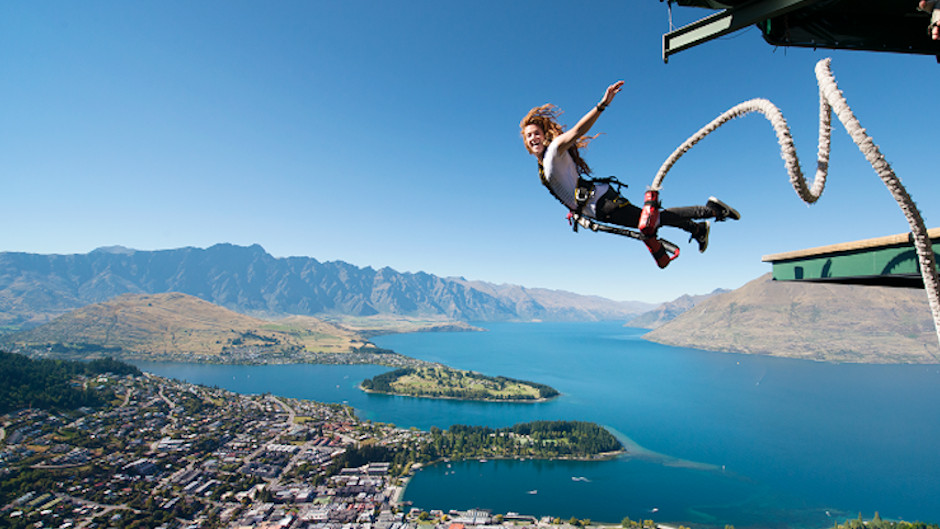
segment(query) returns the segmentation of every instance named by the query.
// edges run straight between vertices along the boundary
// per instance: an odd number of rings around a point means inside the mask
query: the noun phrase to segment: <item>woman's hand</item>
[[[605,107],[611,103],[615,95],[620,92],[624,84],[623,79],[611,85],[607,88],[604,96],[598,104],[601,110]]]

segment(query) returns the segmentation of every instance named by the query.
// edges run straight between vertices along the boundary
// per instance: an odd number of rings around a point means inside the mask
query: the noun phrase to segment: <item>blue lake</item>
[[[806,361],[717,353],[653,344],[640,339],[645,330],[622,327],[619,323],[486,323],[487,333],[423,333],[383,336],[373,341],[405,355],[489,374],[532,380],[553,386],[564,395],[547,403],[498,404],[369,395],[356,389],[360,381],[388,370],[380,366],[212,366],[185,364],[138,364],[149,372],[246,393],[265,393],[330,402],[343,402],[355,407],[362,418],[424,429],[465,423],[499,427],[537,419],[588,420],[607,426],[629,445],[631,455],[608,462],[474,461],[432,466],[417,473],[404,496],[422,509],[485,508],[495,511],[619,522],[623,517],[708,526],[824,528],[857,515],[940,522],[940,380],[940,366],[824,364]]]

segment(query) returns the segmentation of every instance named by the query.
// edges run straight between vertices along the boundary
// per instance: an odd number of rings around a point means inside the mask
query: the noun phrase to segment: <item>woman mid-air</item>
[[[691,234],[689,238],[697,241],[700,252],[704,252],[708,245],[710,222],[694,222],[698,219],[739,220],[740,213],[712,196],[704,206],[679,207],[657,210],[660,218],[641,221],[642,209],[634,205],[611,186],[608,179],[589,180],[591,170],[579,152],[592,138],[586,136],[600,115],[622,89],[624,82],[618,81],[607,88],[601,101],[584,115],[572,129],[565,131],[556,119],[560,113],[554,105],[548,104],[532,108],[521,121],[520,127],[526,149],[538,159],[541,180],[553,195],[574,213],[602,222],[638,229],[648,234],[653,234],[660,224],[679,228]]]

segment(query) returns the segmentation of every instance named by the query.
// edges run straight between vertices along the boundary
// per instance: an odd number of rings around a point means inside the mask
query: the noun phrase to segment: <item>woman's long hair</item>
[[[524,135],[524,130],[526,126],[533,124],[541,128],[544,134],[546,142],[546,147],[558,136],[564,132],[564,127],[558,123],[557,117],[563,112],[552,104],[546,104],[534,108],[529,111],[520,123],[520,133]],[[582,136],[576,140],[575,145],[570,148],[568,152],[572,157],[580,174],[584,176],[590,175],[592,171],[588,165],[580,155],[579,149],[586,147],[595,136]],[[528,143],[525,148],[529,150]]]

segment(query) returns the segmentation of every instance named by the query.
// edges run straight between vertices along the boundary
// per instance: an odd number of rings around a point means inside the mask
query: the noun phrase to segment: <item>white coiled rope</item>
[[[860,150],[896,200],[909,223],[930,308],[932,312],[937,336],[940,344],[940,283],[932,246],[922,217],[915,204],[882,154],[851,111],[830,70],[830,58],[818,62],[815,69],[820,95],[820,125],[816,175],[810,189],[803,175],[789,128],[780,110],[767,99],[752,99],[729,109],[689,138],[666,159],[654,179],[650,189],[659,190],[666,174],[682,155],[706,136],[728,121],[756,111],[763,114],[770,122],[774,128],[789,177],[794,190],[805,203],[812,204],[818,200],[824,189],[828,170],[831,130],[831,113],[834,112]]]

